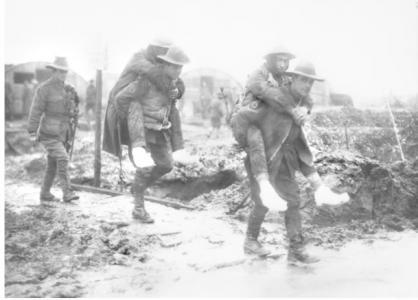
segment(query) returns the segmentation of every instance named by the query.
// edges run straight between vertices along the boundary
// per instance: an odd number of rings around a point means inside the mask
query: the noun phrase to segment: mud
[[[25,155],[7,155],[5,162],[5,275],[6,297],[105,297],[196,295],[248,295],[256,293],[269,296],[306,295],[309,288],[296,279],[310,271],[302,270],[297,277],[279,270],[288,270],[285,265],[287,243],[283,213],[268,213],[259,240],[277,255],[277,259],[262,261],[251,260],[241,252],[251,201],[245,202],[242,208],[231,214],[243,201],[249,190],[242,162],[244,153],[237,148],[229,131],[225,130],[219,138],[208,140],[202,128],[185,123],[186,150],[199,156],[200,162],[193,166],[175,165],[174,170],[162,178],[149,190],[152,196],[177,198],[195,207],[195,211],[177,210],[147,202],[147,208],[156,220],[154,225],[143,225],[131,220],[132,200],[127,196],[112,197],[80,192],[81,199],[73,205],[57,203],[46,206],[39,203],[39,184],[42,179],[46,156],[37,148],[29,148]],[[302,209],[306,239],[311,248],[328,260],[354,243],[365,241],[367,245],[384,240],[393,235],[413,235],[418,229],[418,161],[408,156],[408,162],[396,162],[396,150],[388,156],[375,152],[394,141],[386,138],[391,134],[386,122],[380,122],[380,115],[373,112],[362,112],[351,110],[314,116],[313,125],[305,131],[314,146],[317,169],[328,185],[338,192],[349,192],[351,200],[347,203],[336,207],[315,205],[312,191],[304,178],[298,177],[303,198]],[[91,184],[93,180],[93,132],[79,131],[70,172],[75,183]],[[123,159],[124,181],[119,181],[119,160],[102,152],[102,187],[129,192],[134,171],[126,155]],[[359,148],[346,150],[342,118],[348,116],[351,134],[358,127],[355,136],[360,146],[362,138],[374,153]],[[395,116],[400,120],[404,145],[413,145],[416,141],[415,131],[411,129],[415,121],[407,113]],[[269,276],[277,276],[285,288],[281,292],[265,285],[266,277],[253,275],[261,272]],[[236,278],[229,288],[219,283],[219,278]],[[248,284],[253,281],[271,291],[264,293]],[[285,282],[292,277],[304,290],[297,289]],[[373,144],[370,134],[378,140],[377,132],[388,132],[380,138],[380,144]],[[332,278],[319,277],[319,284],[333,284]],[[332,262],[317,269],[332,271]],[[54,188],[53,193],[60,197],[60,189]],[[349,259],[353,253],[349,252],[341,256]],[[189,287],[194,285],[203,287],[201,291]],[[341,291],[334,288],[335,296]],[[353,269],[352,274],[362,275]],[[353,136],[348,146],[353,146]],[[401,284],[391,291],[398,291]]]

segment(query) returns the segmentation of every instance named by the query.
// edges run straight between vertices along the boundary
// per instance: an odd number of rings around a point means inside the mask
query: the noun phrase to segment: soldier
[[[13,120],[13,110],[12,108],[14,100],[14,95],[12,86],[10,83],[10,82],[5,81],[5,89],[4,87],[5,95],[5,119],[8,120]]]
[[[313,165],[313,158],[302,128],[312,106],[311,101],[306,101],[314,81],[323,79],[317,76],[313,65],[308,62],[300,62],[292,71],[286,73],[292,76],[290,83],[277,89],[281,93],[280,100],[281,104],[272,109],[266,109],[257,125],[250,125],[247,132],[248,154],[245,164],[250,181],[251,195],[254,205],[249,217],[246,239],[243,247],[246,253],[264,256],[270,254],[257,240],[264,217],[271,206],[282,211],[287,207],[285,214],[285,224],[289,241],[288,262],[294,262],[312,263],[319,260],[305,253],[305,246],[302,231],[302,226],[300,210],[300,196],[298,186],[295,177],[295,172],[300,171],[309,181],[316,192],[315,199],[325,192],[328,196],[341,197],[322,185],[321,180]],[[265,151],[259,151],[261,143]],[[261,130],[262,136],[258,135]]]
[[[190,162],[189,157],[183,149],[183,141],[180,124],[179,114],[175,104],[178,97],[177,83],[183,65],[190,61],[182,50],[172,46],[165,55],[158,55],[157,64],[162,74],[159,85],[166,87],[161,91],[147,76],[140,76],[114,96],[114,101],[108,105],[108,112],[115,111],[116,117],[115,122],[112,114],[107,114],[106,121],[109,132],[115,132],[115,126],[121,126],[120,135],[116,137],[121,143],[115,142],[118,147],[115,152],[110,152],[111,148],[104,144],[103,148],[114,155],[118,155],[122,143],[129,146],[129,156],[133,165],[137,168],[133,185],[134,203],[133,218],[145,223],[153,223],[154,221],[145,209],[144,204],[144,192],[156,180],[172,170],[173,160],[185,163]]]
[[[225,113],[225,103],[223,100],[223,95],[220,91],[219,93],[218,91],[217,96],[214,100],[211,101],[209,109],[211,124],[211,130],[208,136],[210,139],[213,135],[216,139],[217,138],[219,137],[219,133],[222,123],[222,118],[224,117]]]
[[[248,147],[246,139],[248,128],[251,125],[262,119],[262,115],[269,109],[278,107],[278,111],[281,111],[283,106],[286,102],[278,88],[289,83],[289,78],[285,73],[289,66],[290,60],[296,58],[285,46],[281,45],[272,49],[264,56],[265,62],[262,66],[251,74],[247,82],[245,97],[238,110],[232,115],[231,126],[233,130],[234,136],[242,148]],[[310,97],[305,100],[310,102]]]
[[[85,115],[88,125],[89,129],[90,127],[90,110],[93,114],[95,113],[96,95],[96,88],[93,80],[90,80],[89,84],[86,90],[86,94],[85,111]]]
[[[134,54],[124,69],[115,85],[110,92],[106,114],[108,121],[104,123],[103,150],[118,156],[121,161],[120,145],[119,138],[121,135],[118,131],[118,127],[116,124],[117,117],[116,115],[117,111],[115,105],[115,95],[138,78],[138,76],[146,77],[150,81],[162,92],[168,93],[167,86],[161,79],[161,67],[158,61],[158,56],[166,54],[172,42],[165,38],[156,38],[150,42],[146,49],[140,51]],[[184,92],[184,82],[179,78],[176,82],[176,87],[170,90],[171,95],[180,100]],[[173,127],[177,128],[180,121],[180,116],[178,111],[172,113],[172,121]],[[177,131],[181,134],[181,130]]]
[[[57,57],[53,63],[46,66],[52,70],[52,76],[37,88],[31,108],[28,121],[28,130],[31,137],[32,141],[38,141],[43,145],[47,152],[47,166],[41,189],[40,198],[41,202],[60,201],[49,191],[52,185],[57,172],[63,194],[63,202],[69,202],[80,198],[71,190],[70,179],[68,170],[69,158],[68,154],[72,128],[71,123],[78,113],[78,97],[73,87],[64,83],[68,70],[68,65],[65,57]]]

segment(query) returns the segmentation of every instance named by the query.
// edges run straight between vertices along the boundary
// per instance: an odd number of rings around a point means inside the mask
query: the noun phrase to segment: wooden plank
[[[103,194],[111,196],[115,196],[130,195],[132,195],[128,193],[124,193],[108,189],[90,186],[77,184],[72,183],[71,185],[75,190]],[[182,204],[171,201],[165,200],[155,197],[150,196],[146,196],[143,198],[147,201],[167,206],[175,208],[181,208],[190,210],[194,210],[196,208],[195,207]]]

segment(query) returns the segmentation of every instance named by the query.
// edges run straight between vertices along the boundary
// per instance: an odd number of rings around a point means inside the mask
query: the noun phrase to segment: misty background
[[[418,69],[418,4],[416,0],[291,0],[224,1],[204,0],[155,0],[151,1],[133,0],[84,1],[80,0],[5,0],[5,64],[17,64],[32,61],[52,61],[55,56],[65,56],[73,70],[86,79],[94,78],[96,68],[104,68],[106,72],[117,77],[131,56],[146,45],[155,36],[167,36],[183,48],[191,59],[191,63],[185,67],[185,71],[201,67],[207,67],[223,70],[244,85],[248,74],[261,64],[263,54],[278,43],[284,43],[299,57],[313,61],[319,74],[326,78],[332,91],[350,94],[353,98],[355,105],[378,103],[382,97],[390,93],[402,98],[417,95]]]

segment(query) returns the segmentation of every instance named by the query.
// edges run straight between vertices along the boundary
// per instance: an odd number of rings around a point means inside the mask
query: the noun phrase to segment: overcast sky
[[[194,0],[49,0],[6,0],[5,19],[5,63],[16,63],[36,60],[51,61],[57,55],[66,56],[72,68],[88,79],[94,75],[94,57],[103,52],[107,43],[108,50],[108,71],[119,73],[131,55],[146,45],[149,40],[157,35],[170,37],[188,53],[192,62],[185,70],[201,66],[218,68],[229,73],[241,81],[245,81],[246,76],[261,63],[263,53],[276,44],[283,43],[293,50],[297,56],[313,61],[319,73],[327,78],[335,90],[350,93],[354,96],[368,96],[381,95],[390,91],[401,94],[418,92],[418,0],[242,0],[238,1]]]

